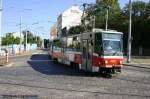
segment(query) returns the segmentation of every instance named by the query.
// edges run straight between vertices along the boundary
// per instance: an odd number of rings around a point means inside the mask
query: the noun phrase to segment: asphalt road
[[[125,66],[124,67],[121,74],[119,74],[111,78],[108,78],[100,74],[88,74],[71,67],[59,64],[51,60],[50,59],[47,53],[47,52],[42,51],[39,53],[33,53],[33,55],[29,56],[25,56],[14,58],[13,59],[13,63],[12,67],[6,67],[0,68],[0,98],[7,99],[15,99],[18,97],[17,99],[22,99],[21,97],[24,97],[26,99],[81,99],[150,99],[150,69],[144,68],[139,68],[135,67]],[[12,97],[14,98],[9,98]]]

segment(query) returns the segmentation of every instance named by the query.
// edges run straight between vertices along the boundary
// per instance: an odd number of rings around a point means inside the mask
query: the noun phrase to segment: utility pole
[[[26,31],[25,38],[26,36],[25,41],[25,51],[27,51],[27,32],[28,32],[26,28]]]
[[[107,8],[106,11],[106,23],[105,30],[109,29],[108,28],[108,13],[109,15],[108,9],[110,8]]]
[[[95,24],[96,18],[94,14],[93,19],[93,30],[95,28]]]
[[[105,28],[106,32],[108,29],[108,25],[109,13],[109,9],[112,7],[108,6],[106,8],[106,19]]]
[[[1,51],[2,39],[2,9],[3,11],[2,6],[2,0],[0,0],[0,53]]]
[[[128,49],[127,62],[129,63],[131,60],[131,46],[132,40],[131,36],[132,28],[132,2],[133,1],[129,0],[129,25],[128,38]]]
[[[83,4],[83,8],[82,19],[82,24],[84,28],[85,31],[86,29],[85,20],[84,16],[85,17],[86,4],[86,3]]]
[[[21,51],[22,39],[21,40],[22,36],[22,14],[20,16],[20,50],[19,50],[21,54]],[[27,29],[25,34],[26,36],[26,38],[24,38],[25,40],[25,52],[27,50]],[[31,11],[33,9],[22,9],[24,10],[20,11],[20,13],[23,13],[26,11]],[[26,26],[26,28],[27,28],[27,27]]]
[[[21,49],[22,41],[22,16],[20,16],[20,44],[19,53],[21,53]]]

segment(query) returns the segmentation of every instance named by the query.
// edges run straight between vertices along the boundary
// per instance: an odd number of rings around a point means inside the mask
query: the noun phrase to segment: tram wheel
[[[117,71],[117,73],[121,73],[121,68],[118,68]]]
[[[116,71],[113,67],[111,70],[112,75],[113,73],[114,75]]]

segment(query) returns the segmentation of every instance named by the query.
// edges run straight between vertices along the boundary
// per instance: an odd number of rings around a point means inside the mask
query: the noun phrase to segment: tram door
[[[91,43],[87,40],[83,40],[82,53],[82,61],[83,59],[82,66],[83,71],[84,70],[91,71],[92,69],[92,65],[91,67],[92,63],[92,60],[91,62],[92,58],[92,50]]]

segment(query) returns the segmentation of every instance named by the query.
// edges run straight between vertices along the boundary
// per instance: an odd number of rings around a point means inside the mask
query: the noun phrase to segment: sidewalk
[[[136,67],[145,68],[149,68],[150,70],[150,56],[134,56],[131,58],[131,62],[129,63],[125,62],[124,65]]]
[[[4,56],[0,56],[0,66],[2,66],[6,64],[6,57]]]
[[[38,53],[42,52],[42,50],[33,50],[19,54],[13,55],[9,55],[9,62],[7,64],[6,62],[3,64],[0,63],[0,67],[12,67],[13,63],[11,59],[18,57],[21,57],[30,55],[35,54],[40,54]],[[4,61],[5,61],[5,60],[4,59]]]

